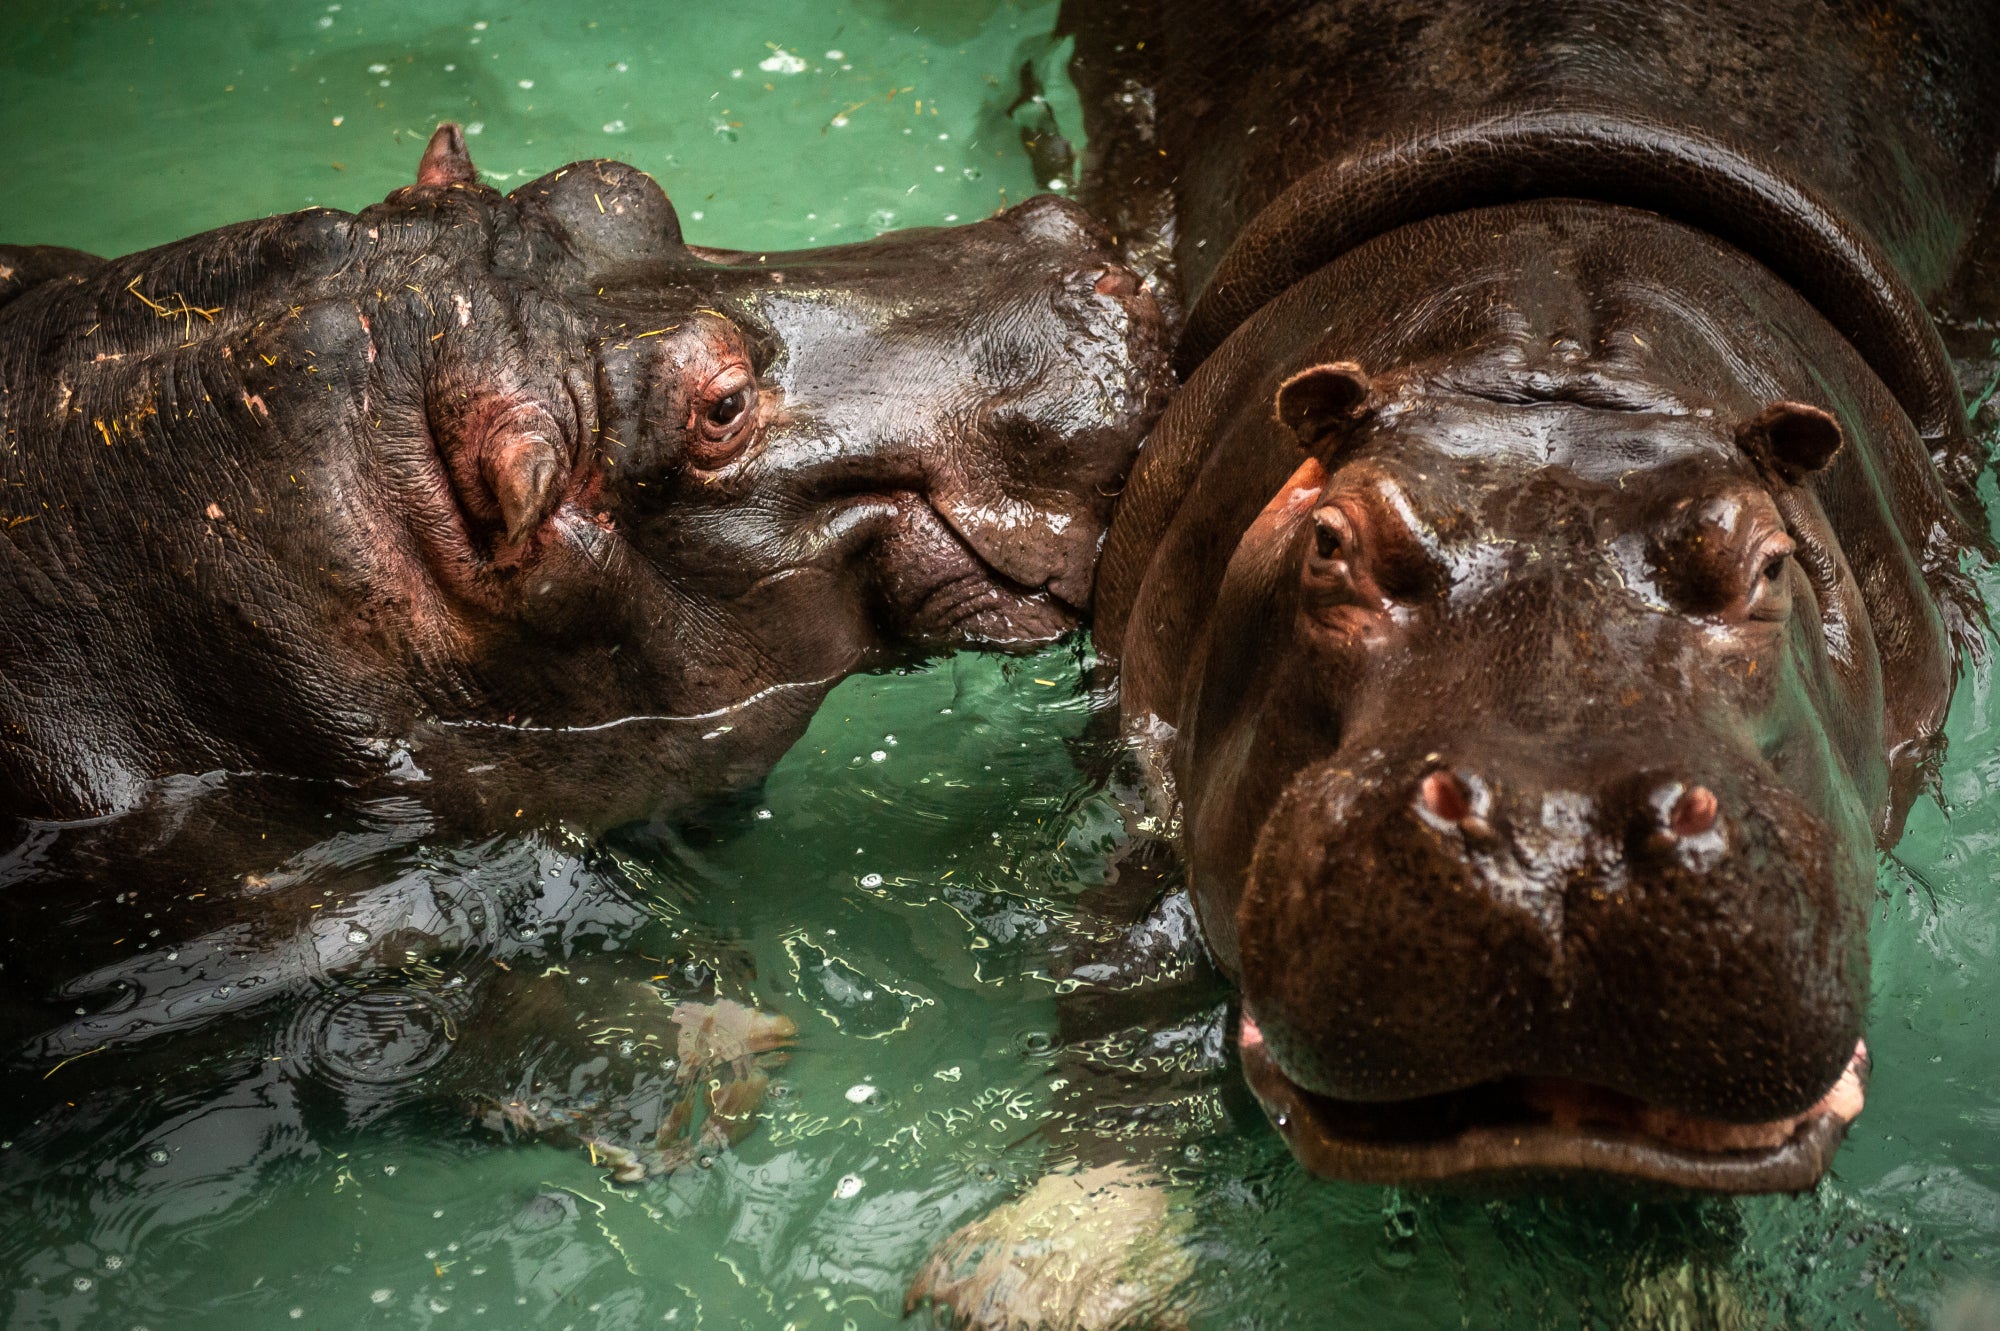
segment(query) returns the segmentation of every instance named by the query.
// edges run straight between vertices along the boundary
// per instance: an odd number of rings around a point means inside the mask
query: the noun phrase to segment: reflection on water
[[[1808,1198],[1686,1203],[1589,1194],[1458,1196],[1331,1185],[1302,1176],[1248,1099],[1227,1060],[1225,1001],[1198,960],[1167,862],[1129,840],[1103,713],[1074,647],[1015,662],[971,658],[844,684],[762,791],[694,823],[585,842],[546,830],[465,844],[436,836],[419,811],[248,778],[174,781],[144,815],[107,825],[33,828],[0,862],[0,1033],[9,1052],[0,1128],[0,1325],[30,1327],[890,1327],[933,1246],[1060,1168],[1146,1162],[1161,1181],[1143,1214],[1194,1254],[1185,1305],[1201,1327],[1978,1327],[1991,1324],[2000,1272],[2000,860],[2000,701],[1972,679],[1954,709],[1947,818],[1926,804],[1880,881],[1869,1105],[1825,1185]],[[0,234],[119,251],[309,200],[356,207],[404,182],[432,121],[478,121],[473,151],[503,182],[606,151],[660,173],[697,242],[794,245],[983,212],[1033,187],[1005,112],[1023,53],[1046,61],[1053,6],[882,0],[808,7],[762,0],[672,17],[638,0],[494,11],[471,0],[166,7],[27,0],[0,49],[0,124],[14,153]],[[682,1004],[752,1003],[797,1024],[788,1063],[721,1060],[741,1085],[766,1077],[759,1125],[734,1148],[693,1149],[669,1175],[625,1186],[580,1138],[636,1142],[689,1105],[681,1140],[697,1144],[717,1105],[676,1078]],[[537,1138],[555,1108],[587,1115]]]

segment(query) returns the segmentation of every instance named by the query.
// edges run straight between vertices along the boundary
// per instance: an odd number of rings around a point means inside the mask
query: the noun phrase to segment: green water
[[[1103,790],[1080,647],[1013,662],[971,658],[845,684],[754,801],[685,832],[584,847],[551,834],[468,846],[427,844],[348,822],[294,864],[289,894],[326,895],[318,927],[366,933],[401,902],[486,900],[565,957],[614,947],[644,969],[704,954],[747,953],[761,994],[798,1021],[801,1042],[755,1135],[710,1163],[637,1188],[611,1187],[580,1151],[502,1143],[441,1106],[377,1105],[289,1047],[312,1012],[312,987],[249,1007],[225,1039],[165,1035],[129,1063],[60,1067],[37,1094],[90,1075],[96,1111],[0,1149],[0,1321],[9,1327],[880,1327],[897,1323],[905,1283],[938,1238],[1026,1186],[1049,1162],[1030,1132],[1050,1102],[1057,1014],[1049,957],[1081,919],[1119,822]],[[0,13],[0,134],[10,149],[0,237],[117,253],[309,202],[356,209],[410,179],[422,141],[439,118],[467,121],[475,161],[502,188],[582,156],[618,156],[658,176],[696,243],[776,248],[978,216],[1037,188],[1004,115],[1022,59],[1047,61],[1054,6],[942,0],[730,4],[80,3],[8,0]],[[1216,1327],[1979,1326],[1980,1281],[2000,1281],[2000,968],[1994,847],[2000,833],[2000,697],[1969,681],[1954,710],[1947,817],[1926,804],[1880,882],[1869,1108],[1816,1196],[1695,1205],[1585,1197],[1436,1198],[1306,1179],[1238,1096],[1220,1095],[1210,1127],[1173,1159],[1174,1205],[1191,1225],[1197,1324]],[[0,893],[37,892],[33,857],[0,865]],[[197,944],[163,907],[155,950]],[[468,966],[500,954],[490,938],[467,946]]]

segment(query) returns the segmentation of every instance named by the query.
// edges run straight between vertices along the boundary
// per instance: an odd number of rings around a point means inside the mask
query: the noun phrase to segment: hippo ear
[[[1769,472],[1786,483],[1795,484],[1829,464],[1842,444],[1842,432],[1836,419],[1825,410],[1798,402],[1782,401],[1770,405],[1756,417],[1738,426],[1736,437],[1739,446]]]
[[[562,460],[555,444],[543,434],[528,429],[504,431],[488,442],[480,457],[480,470],[500,511],[506,543],[517,545],[551,515],[560,496]]]
[[[443,122],[434,132],[420,161],[416,183],[420,187],[446,187],[457,184],[478,184],[478,173],[470,158],[460,126],[452,122]]]
[[[1334,362],[1308,368],[1288,378],[1278,389],[1274,406],[1279,421],[1294,433],[1300,445],[1323,460],[1346,438],[1347,431],[1367,417],[1370,409],[1371,379],[1353,362]]]

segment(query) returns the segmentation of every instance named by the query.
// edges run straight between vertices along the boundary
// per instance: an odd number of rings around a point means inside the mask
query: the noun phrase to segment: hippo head
[[[1898,398],[1817,308],[1740,250],[1654,214],[1577,200],[1537,200],[1426,218],[1344,252],[1245,319],[1187,380],[1147,441],[1100,562],[1099,639],[1118,660],[1125,721],[1161,779],[1206,944],[1240,991],[1244,1073],[1300,1160],[1336,1178],[1402,1182],[1570,1172],[1721,1192],[1800,1190],[1820,1177],[1861,1104],[1875,849],[1890,845],[1940,753],[1958,629],[1979,613],[1957,557],[1978,543]]]
[[[877,648],[1041,643],[1075,626],[1088,603],[1096,548],[1140,429],[1162,402],[1164,383],[1155,306],[1083,211],[1062,199],[1037,198],[970,227],[902,232],[839,248],[759,255],[686,247],[671,203],[648,175],[617,162],[582,162],[514,191],[520,233],[502,239],[554,301],[528,311],[528,348],[495,348],[540,370],[541,384],[495,380],[482,360],[429,391],[465,529],[456,575],[499,597],[536,598],[548,578],[526,573],[585,520],[617,538],[681,592],[720,606],[778,605],[841,637],[841,650],[864,659]],[[454,126],[435,139],[416,187],[389,206],[425,207],[440,190],[477,186]],[[790,618],[766,636],[802,636]]]
[[[1850,772],[1822,719],[1825,699],[1846,694],[1831,657],[1874,661],[1854,581],[1803,478],[1826,466],[1842,443],[1838,423],[1820,408],[1780,401],[1746,421],[1653,412],[1633,402],[1562,401],[1523,406],[1338,363],[1307,367],[1282,383],[1271,428],[1293,433],[1305,459],[1252,524],[1228,563],[1182,762],[1193,877],[1240,891],[1198,893],[1207,932],[1243,984],[1245,1066],[1305,1158],[1331,1173],[1403,1180],[1502,1169],[1587,1167],[1700,1186],[1809,1184],[1846,1125],[1827,1105],[1855,1062],[1866,991],[1863,913],[1873,891],[1872,820],[1886,777],[1880,764]]]
[[[1111,502],[1167,384],[1157,307],[1079,207],[1042,197],[970,226],[898,233],[843,247],[758,255],[687,247],[667,195],[643,172],[612,161],[580,162],[502,196],[479,183],[455,127],[445,126],[427,151],[417,184],[357,218],[377,251],[414,253],[387,286],[393,309],[324,301],[303,315],[317,358],[272,356],[323,371],[337,342],[399,367],[412,392],[372,370],[371,436],[414,546],[399,576],[432,654],[412,759],[427,775],[467,774],[488,807],[595,808],[608,790],[625,813],[753,780],[781,753],[830,684],[845,674],[971,643],[1016,648],[1047,642],[1080,624]]]

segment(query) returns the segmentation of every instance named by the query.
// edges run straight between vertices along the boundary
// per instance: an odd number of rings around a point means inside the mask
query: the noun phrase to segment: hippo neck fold
[[[1686,127],[1594,109],[1556,107],[1498,112],[1443,124],[1425,134],[1379,141],[1300,177],[1240,231],[1189,312],[1175,361],[1185,379],[1251,315],[1306,276],[1362,243],[1429,216],[1543,197],[1570,197],[1645,208],[1707,232],[1752,256],[1807,299],[1851,342],[1895,396],[1927,445],[1963,512],[1975,511],[1974,488],[1981,463],[1949,358],[1925,307],[1876,239],[1842,217],[1807,185],[1729,143]]]

